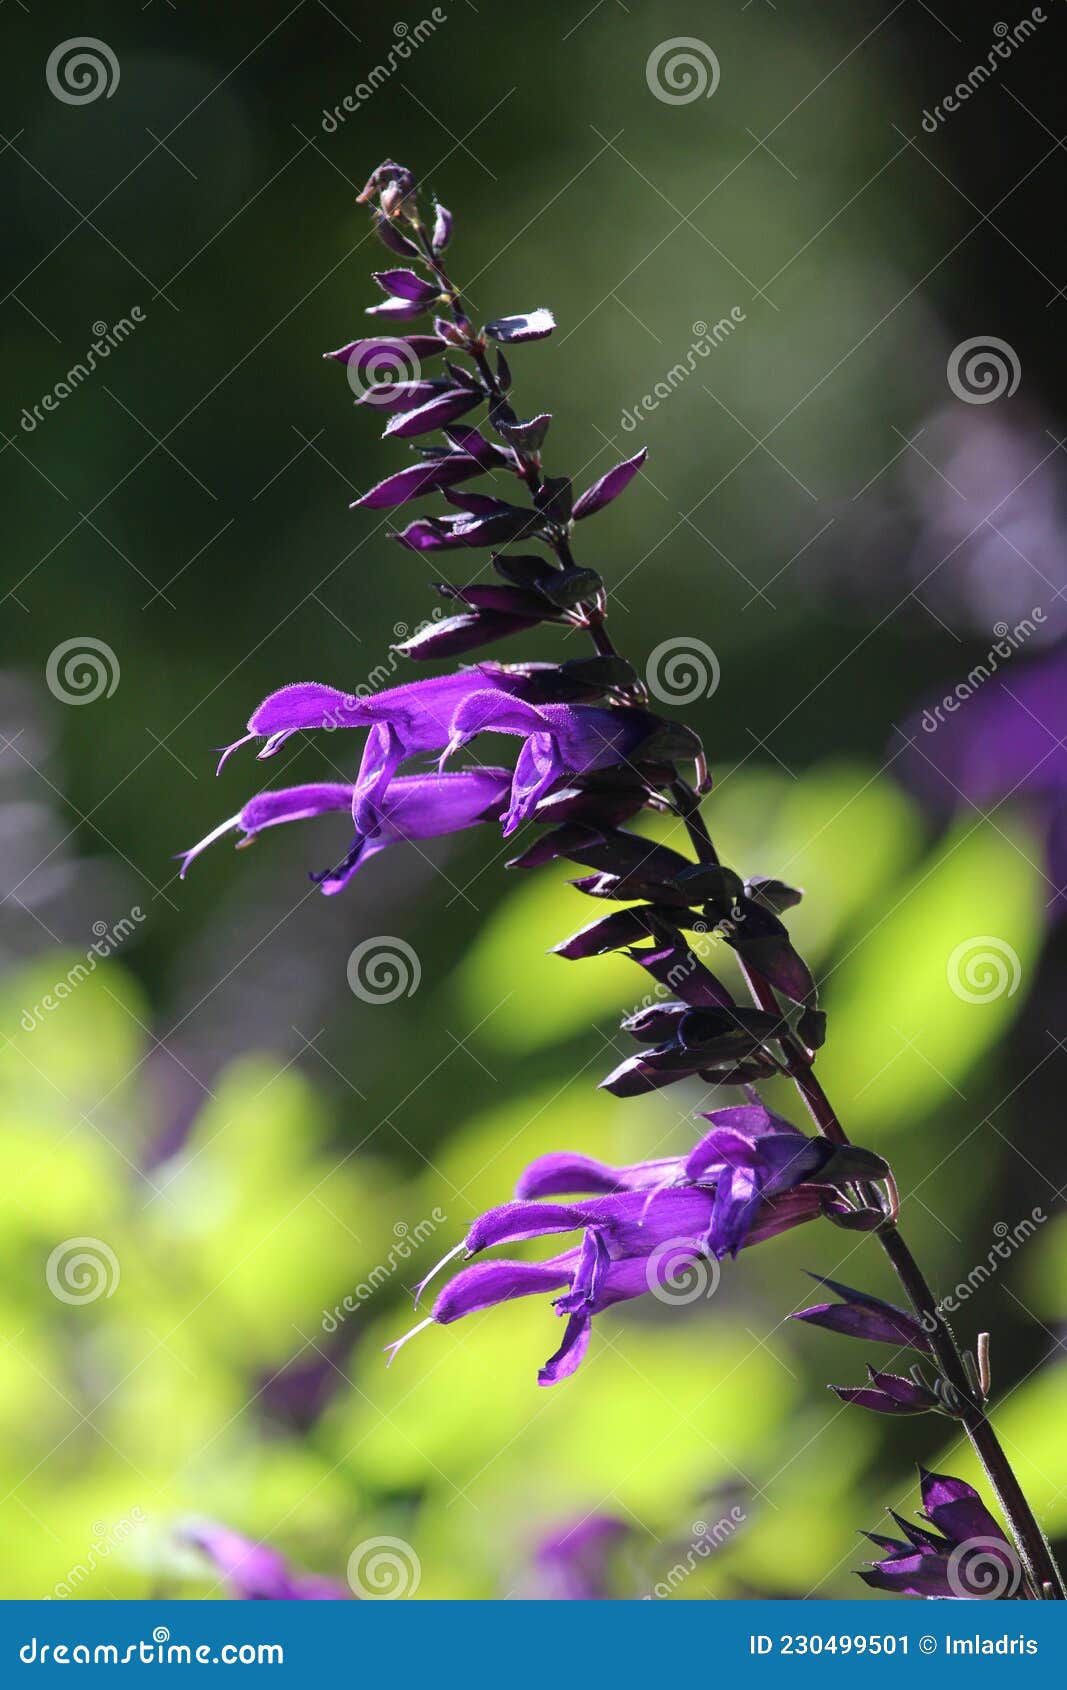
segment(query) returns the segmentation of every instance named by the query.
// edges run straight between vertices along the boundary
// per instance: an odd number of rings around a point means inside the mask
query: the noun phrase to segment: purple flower
[[[1063,736],[1063,701],[1067,687],[1067,645],[1062,644],[1053,651],[1023,663],[1006,678],[979,665],[963,688],[948,691],[907,725],[908,748],[899,761],[906,780],[932,807],[942,812],[966,805],[985,810],[1012,795],[1031,801],[1044,823],[1048,874],[1056,890],[1050,901],[1058,915],[1063,913],[1067,891],[1067,750]]]
[[[349,1589],[322,1577],[294,1572],[279,1551],[250,1539],[221,1524],[205,1520],[183,1527],[180,1534],[183,1540],[203,1552],[226,1584],[232,1597],[239,1600],[351,1600],[353,1595]]]
[[[225,749],[219,767],[238,746],[261,737],[260,759],[275,754],[294,733],[308,729],[371,728],[353,799],[353,813],[358,831],[372,837],[378,826],[376,813],[400,765],[412,755],[433,750],[450,756],[482,732],[523,736],[524,741],[511,782],[511,797],[504,820],[505,837],[529,817],[542,797],[559,781],[626,761],[658,728],[657,718],[641,711],[566,704],[531,704],[516,695],[525,690],[536,690],[537,682],[499,666],[488,665],[410,684],[363,698],[317,683],[296,683],[269,696],[250,717],[247,734]],[[242,820],[237,817],[223,825],[186,856],[188,860],[214,838]],[[340,803],[327,799],[325,808],[338,808]],[[335,796],[341,788],[320,789]],[[271,819],[296,819],[287,813]]]
[[[611,1565],[614,1553],[631,1534],[632,1528],[619,1517],[600,1514],[592,1514],[556,1527],[541,1540],[535,1553],[534,1564],[547,1598],[553,1600],[608,1600],[612,1594]]]
[[[920,1469],[923,1516],[935,1530],[912,1524],[893,1512],[892,1517],[904,1533],[904,1541],[873,1533],[865,1534],[884,1552],[882,1562],[858,1574],[873,1589],[928,1598],[969,1599],[1029,1599],[1018,1556],[974,1489],[963,1481]]]
[[[539,1372],[539,1384],[550,1385],[576,1371],[587,1348],[593,1315],[650,1291],[668,1301],[681,1264],[709,1257],[719,1259],[820,1216],[835,1202],[830,1186],[857,1177],[850,1156],[821,1140],[812,1140],[758,1102],[706,1116],[713,1128],[688,1155],[617,1167],[573,1153],[548,1154],[530,1166],[519,1182],[516,1199],[479,1217],[460,1245],[423,1282],[461,1252],[468,1259],[489,1248],[562,1233],[582,1232],[581,1244],[541,1263],[490,1259],[462,1269],[437,1297],[430,1317],[389,1348],[393,1354],[418,1331],[431,1324],[447,1324],[470,1313],[537,1292],[559,1292],[553,1306],[567,1322],[560,1347]],[[596,1195],[571,1202],[548,1201],[577,1191]]]
[[[507,798],[511,780],[509,770],[481,768],[473,770],[417,775],[393,780],[375,808],[373,837],[360,829],[357,820],[355,836],[345,856],[331,869],[312,876],[326,896],[341,892],[358,869],[389,844],[430,838],[459,831],[483,821],[498,820]],[[332,811],[352,811],[358,796],[358,787],[333,783],[317,783],[260,794],[182,855],[182,879],[192,861],[214,842],[232,830],[245,835],[239,843],[246,846],[263,829],[289,821],[306,819]]]

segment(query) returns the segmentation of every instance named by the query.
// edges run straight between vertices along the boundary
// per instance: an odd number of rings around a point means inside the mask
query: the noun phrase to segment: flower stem
[[[960,1419],[983,1466],[1013,1536],[1030,1588],[1038,1598],[1067,1599],[1067,1590],[1046,1539],[984,1409],[982,1396],[971,1380],[952,1331],[944,1319],[931,1288],[892,1216],[886,1214],[876,1234],[911,1304],[929,1337],[939,1368],[958,1399]],[[851,1142],[813,1069],[814,1057],[787,1024],[773,988],[759,973],[742,963],[742,971],[754,1000],[760,1008],[782,1018],[778,1040],[784,1055],[784,1068],[800,1093],[820,1134],[839,1145]],[[472,333],[458,291],[416,217],[406,230],[420,256],[440,283],[447,308],[492,402],[505,402],[504,387],[487,359],[483,340]],[[700,795],[679,778],[672,784],[671,795],[698,861],[716,865],[719,859],[701,812]],[[605,626],[606,607],[602,596],[585,608],[584,625],[599,655],[620,656]],[[514,468],[535,496],[544,484],[539,457],[513,445]],[[560,534],[549,542],[563,567],[575,566],[567,538]]]

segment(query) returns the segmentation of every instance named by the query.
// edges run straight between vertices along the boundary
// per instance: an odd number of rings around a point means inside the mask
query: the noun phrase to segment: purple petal
[[[516,1186],[516,1199],[531,1199],[583,1193],[610,1193],[622,1190],[645,1189],[659,1185],[681,1169],[677,1158],[666,1158],[630,1167],[616,1167],[575,1152],[547,1153],[527,1167]]]
[[[552,333],[556,325],[552,314],[547,308],[539,308],[529,313],[514,315],[498,319],[485,325],[485,332],[498,342],[515,343],[545,338]]]
[[[461,423],[460,425],[446,427],[444,431],[447,437],[457,449],[471,457],[484,469],[491,469],[501,467],[502,463],[508,461],[509,454],[501,454],[501,450],[485,439],[478,429]]]
[[[873,1387],[847,1387],[829,1386],[845,1404],[862,1407],[875,1412],[891,1415],[906,1415],[927,1411],[929,1405],[924,1403],[917,1407],[907,1404],[892,1396]]]
[[[555,1291],[569,1286],[579,1252],[572,1250],[545,1263],[530,1263],[506,1260],[490,1261],[474,1264],[460,1271],[439,1294],[433,1309],[433,1320],[440,1324],[448,1324],[469,1314],[524,1296]]]
[[[390,297],[380,304],[366,308],[366,315],[372,315],[384,322],[404,322],[412,320],[424,314],[428,305],[417,301],[411,301],[398,297]]]
[[[356,404],[368,405],[385,416],[414,409],[428,402],[435,397],[454,390],[455,383],[442,379],[404,379],[373,382],[356,396]]]
[[[575,503],[572,514],[575,521],[599,511],[623,492],[647,458],[647,449],[643,449],[633,457],[615,466],[583,493]]]
[[[473,610],[434,624],[428,624],[408,640],[392,648],[411,659],[420,660],[458,655],[536,626],[544,619],[539,617],[519,616],[483,610]]]
[[[419,436],[449,423],[477,405],[484,398],[482,394],[461,387],[457,387],[415,408],[393,416],[386,426],[383,437],[407,438]]]
[[[447,247],[451,239],[453,227],[453,215],[443,206],[438,201],[435,205],[435,215],[431,241],[432,250],[435,255],[440,255]]]
[[[570,1314],[561,1345],[538,1372],[538,1385],[550,1386],[571,1375],[577,1370],[586,1353],[591,1332],[591,1316],[586,1310],[579,1310]]]
[[[443,488],[481,473],[480,466],[471,459],[459,456],[432,460],[408,467],[384,479],[355,501],[350,508],[382,509],[396,507],[424,494]]]
[[[409,367],[408,360],[417,361],[442,352],[447,344],[440,335],[414,334],[400,339],[381,336],[356,339],[335,350],[324,353],[322,357],[350,365],[354,360],[359,373],[368,362],[385,356],[393,360],[400,354],[404,359],[405,367]]]
[[[646,969],[656,981],[691,1006],[706,1008],[719,1007],[730,1008],[734,1001],[730,993],[696,957],[682,941],[651,950],[629,950],[628,958]]]
[[[921,1469],[921,1492],[925,1514],[936,1528],[953,1544],[960,1544],[968,1540],[984,1537],[1007,1541],[1003,1533],[975,1490],[964,1481]]]
[[[383,272],[372,272],[373,278],[388,296],[420,304],[424,307],[441,299],[441,290],[439,284],[428,281],[410,269],[398,268]]]
[[[576,960],[605,954],[623,947],[647,936],[649,920],[648,911],[639,908],[619,910],[592,922],[552,949],[552,953],[570,960]]]

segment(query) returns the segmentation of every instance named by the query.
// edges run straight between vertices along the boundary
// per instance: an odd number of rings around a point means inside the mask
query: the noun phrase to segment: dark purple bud
[[[369,364],[371,383],[381,360],[387,361],[392,380],[401,368],[409,374],[416,374],[418,361],[443,351],[445,343],[439,335],[415,334],[400,338],[379,336],[357,339],[335,350],[324,353],[322,357],[351,365],[355,359],[355,372],[363,380]]]
[[[694,904],[709,902],[717,906],[732,908],[743,894],[741,878],[733,871],[719,864],[695,864],[678,873],[675,882],[677,889],[684,894],[689,903]]]
[[[494,558],[494,568],[508,580],[516,584],[534,588],[562,609],[570,609],[582,602],[594,599],[602,586],[602,579],[595,571],[573,567],[560,569],[548,560],[538,556],[524,555],[504,555]],[[636,673],[630,668],[630,679],[624,684],[631,685],[636,681]]]
[[[350,508],[384,509],[399,506],[418,496],[447,487],[481,473],[480,467],[469,458],[457,456],[452,458],[441,458],[413,465],[388,477],[359,498]]]
[[[647,458],[647,449],[642,448],[634,457],[615,466],[583,493],[574,505],[573,518],[579,520],[602,509],[624,491]]]
[[[665,1002],[645,1007],[624,1018],[620,1023],[620,1028],[639,1041],[657,1044],[673,1037],[680,1021],[687,1012],[687,1005],[680,1002]]]
[[[451,239],[453,228],[453,216],[441,203],[435,202],[435,216],[431,244],[434,254],[439,256],[448,246]]]
[[[489,677],[492,683],[533,704],[591,703],[601,698],[612,689],[626,683],[625,677],[633,672],[623,659],[598,655],[592,657],[568,660],[561,664],[534,662],[503,664],[489,662],[479,665],[481,672]],[[612,769],[609,779],[617,778],[619,770]]]
[[[414,175],[411,171],[392,160],[384,160],[372,173],[363,189],[357,197],[357,203],[365,203],[373,198],[375,194],[381,195],[390,189],[404,197],[409,196],[414,190],[416,184]]]
[[[356,404],[369,405],[384,415],[391,415],[414,409],[441,395],[455,391],[453,384],[443,379],[388,381],[374,383],[356,396]]]
[[[471,409],[479,402],[481,395],[465,388],[452,388],[451,390],[432,399],[413,410],[401,413],[391,418],[384,431],[383,437],[411,438],[427,433],[452,421]]]
[[[374,212],[373,217],[373,226],[376,233],[385,246],[398,255],[409,258],[419,256],[418,249],[413,242],[407,239],[390,219],[379,212]]]
[[[636,943],[650,934],[655,916],[649,906],[618,910],[589,924],[565,941],[551,949],[550,954],[560,955],[568,960],[577,960],[606,954]]]
[[[637,814],[645,805],[648,795],[647,788],[641,783],[626,785],[570,786],[550,794],[538,804],[534,819],[542,823],[565,823],[570,821],[604,827],[617,827]]]
[[[627,953],[630,959],[644,968],[658,983],[674,993],[690,1006],[703,1008],[730,1007],[734,1000],[728,991],[682,941],[678,941],[649,950],[632,950]]]
[[[876,1181],[884,1178],[890,1172],[888,1163],[878,1154],[862,1147],[850,1144],[837,1146],[828,1144],[826,1148],[826,1158],[821,1169],[810,1177],[817,1182],[822,1181],[840,1186],[853,1181]],[[879,1221],[884,1220],[885,1216],[879,1213]]]
[[[458,365],[449,359],[445,359],[445,365],[456,384],[470,389],[484,396],[485,392],[480,376],[473,371],[464,366]]]
[[[393,539],[406,548],[418,552],[448,549],[461,543],[452,535],[455,519],[421,518],[411,523],[403,530],[392,535]]]
[[[382,322],[405,322],[410,321],[424,314],[427,308],[425,304],[397,297],[391,297],[379,304],[365,308],[365,314],[374,316]]]
[[[806,965],[790,943],[787,930],[775,914],[746,897],[723,926],[723,937],[754,970],[760,974],[776,989],[795,1002],[806,1003],[815,999],[815,983]]]
[[[543,413],[525,421],[506,422],[494,420],[494,426],[507,443],[521,451],[532,453],[539,452],[544,442],[552,419],[550,413]]]
[[[434,317],[434,328],[437,334],[451,346],[460,349],[465,348],[468,343],[468,335],[462,326],[442,317]]]
[[[485,325],[485,332],[495,340],[504,343],[515,343],[544,338],[551,334],[556,325],[551,312],[543,307],[532,312],[500,318]]]
[[[928,1412],[940,1406],[933,1394],[909,1381],[901,1380],[897,1382],[902,1389],[891,1393],[873,1385],[862,1387],[839,1387],[833,1384],[829,1387],[844,1403],[862,1407],[875,1412],[892,1415],[905,1415]],[[902,1388],[910,1388],[910,1394],[906,1399]]]
[[[780,880],[768,877],[754,877],[746,880],[744,884],[746,893],[750,898],[775,914],[780,915],[801,902],[803,895],[802,891],[788,885]]]
[[[842,1198],[827,1205],[826,1217],[834,1224],[848,1231],[865,1232],[874,1232],[884,1225],[886,1217],[884,1209],[865,1206],[857,1206]]]
[[[512,385],[512,375],[510,367],[502,351],[498,346],[496,354],[496,371],[498,384],[503,392],[507,393]],[[510,413],[509,420],[514,420],[514,413]]]
[[[797,1312],[790,1317],[845,1335],[871,1342],[882,1342],[927,1351],[931,1349],[930,1337],[918,1320],[908,1313],[882,1300],[838,1282],[818,1275],[811,1275],[821,1284],[826,1286],[844,1300],[839,1303],[818,1305]]]
[[[373,278],[388,296],[419,304],[424,307],[438,300],[441,292],[439,285],[425,279],[410,269],[395,269],[384,272],[372,272]]]
[[[491,469],[499,467],[510,467],[510,459],[502,450],[485,439],[478,429],[464,424],[460,424],[444,428],[445,435],[454,446],[472,458],[484,469]]]
[[[439,622],[428,624],[404,643],[394,646],[394,650],[412,659],[421,660],[457,655],[538,625],[539,618],[512,616],[491,611],[475,610]]]
[[[433,582],[433,587],[441,596],[459,601],[473,609],[501,612],[507,615],[525,617],[537,621],[554,619],[554,612],[538,594],[515,587],[498,585],[493,583],[458,587],[446,582]]]
[[[827,1014],[810,1006],[805,1008],[797,1023],[797,1032],[804,1044],[811,1050],[817,1050],[825,1043]]]
[[[557,524],[564,525],[570,520],[573,503],[573,489],[570,477],[552,477],[545,480],[535,496],[535,503],[546,518]]]

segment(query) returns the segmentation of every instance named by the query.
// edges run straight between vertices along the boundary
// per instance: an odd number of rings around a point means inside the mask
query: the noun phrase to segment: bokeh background
[[[609,1588],[679,1597],[860,1595],[856,1530],[916,1505],[915,1460],[976,1476],[948,1421],[889,1422],[842,1409],[824,1386],[861,1377],[859,1350],[784,1319],[811,1298],[810,1269],[892,1295],[875,1246],[813,1228],[728,1267],[715,1297],[668,1310],[649,1300],[601,1320],[580,1375],[547,1393],[534,1380],[556,1332],[541,1300],[424,1334],[386,1372],[381,1346],[411,1325],[410,1286],[539,1152],[566,1146],[623,1161],[691,1143],[700,1092],[621,1104],[594,1089],[620,1048],[615,1021],[643,992],[622,962],[564,963],[543,953],[590,914],[552,871],[516,884],[490,831],[375,861],[341,900],[322,900],[304,876],[337,853],[330,823],[269,835],[240,857],[219,845],[179,884],[173,855],[239,807],[262,773],[245,752],[214,780],[214,756],[266,692],[293,678],[380,686],[397,634],[431,613],[424,563],[391,544],[379,516],[346,506],[397,461],[323,352],[358,335],[380,257],[354,195],[382,156],[409,163],[457,214],[453,269],[485,316],[550,304],[560,329],[512,359],[524,405],[555,411],[548,462],[587,480],[647,444],[647,474],[581,538],[615,593],[612,632],[634,659],[682,635],[714,651],[720,683],[685,705],[716,766],[709,821],[727,861],[807,888],[793,928],[823,982],[831,1034],[819,1068],[853,1135],[893,1158],[908,1232],[942,1292],[1002,1255],[965,1290],[960,1333],[989,1330],[1004,1438],[1049,1530],[1067,1540],[1063,1089],[1067,946],[1057,922],[1056,810],[1063,731],[1065,346],[1057,73],[1067,24],[1059,3],[955,113],[922,121],[1017,22],[1016,12],[917,0],[536,5],[464,0],[426,12],[321,0],[47,8],[3,7],[3,672],[0,681],[0,1590],[5,1597],[224,1593],[217,1574],[177,1534],[192,1516],[220,1521],[341,1583],[354,1549],[393,1536],[421,1566],[418,1597],[562,1594],[537,1546],[562,1523],[617,1517]],[[57,44],[88,31],[108,44],[121,72],[109,95],[71,105],[49,91],[45,65]],[[350,951],[383,934],[414,948],[422,974],[414,995],[367,1003],[349,989]],[[649,55],[678,36],[705,43],[721,69],[715,93],[671,103],[649,87]],[[920,719],[1026,617],[1019,648],[943,730]],[[30,428],[34,405],[133,306],[142,319],[100,367]],[[1049,744],[1014,767],[1011,717],[984,785],[990,721],[1031,675],[1026,712]],[[949,378],[955,348],[992,337],[1006,345],[997,397]],[[624,419],[732,308],[733,332],[632,428]],[[75,697],[56,679],[57,647],[105,645],[106,687]],[[55,1251],[90,1239],[105,1273],[89,1295],[55,1295]],[[286,747],[272,780],[355,765],[338,737]],[[323,121],[406,38],[410,49],[355,112]],[[973,941],[993,956],[961,995],[949,964]],[[552,634],[507,655],[570,655]]]

